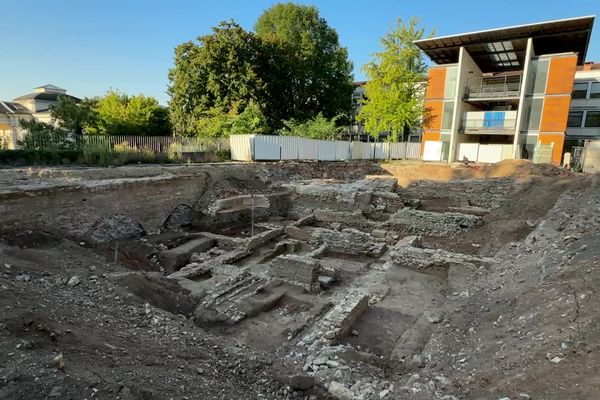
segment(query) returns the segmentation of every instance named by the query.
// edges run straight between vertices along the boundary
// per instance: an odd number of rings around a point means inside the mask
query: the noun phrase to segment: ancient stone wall
[[[0,194],[0,233],[9,233],[16,230],[38,229],[74,238],[83,238],[90,229],[100,218],[123,214],[140,223],[147,232],[158,231],[173,209],[182,204],[192,206],[209,186],[227,177],[246,178],[257,177],[266,183],[315,178],[359,179],[378,170],[378,164],[369,162],[343,163],[325,163],[312,163],[232,164],[164,168],[148,166],[146,172],[141,168],[124,167],[111,169],[69,170],[51,171],[62,180],[51,186],[23,185],[3,188]],[[150,171],[157,175],[151,176],[140,176]],[[279,201],[271,198],[272,203]]]

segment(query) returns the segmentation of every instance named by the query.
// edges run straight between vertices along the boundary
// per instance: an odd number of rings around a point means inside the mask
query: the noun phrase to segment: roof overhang
[[[450,64],[458,62],[460,48],[465,47],[469,53],[475,60],[483,72],[506,70],[522,69],[523,62],[525,55],[527,39],[532,37],[535,55],[575,52],[578,56],[578,66],[584,63],[592,31],[595,15],[575,18],[558,20],[466,33],[419,40],[414,42],[435,64]],[[489,44],[499,44],[508,42],[512,48],[508,53],[501,49],[502,57],[508,54],[512,57],[514,52],[518,63],[504,62],[495,62],[489,49]]]

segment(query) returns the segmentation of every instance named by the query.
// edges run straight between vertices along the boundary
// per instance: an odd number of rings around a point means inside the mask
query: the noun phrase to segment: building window
[[[585,122],[585,126],[586,128],[595,127],[600,127],[600,111],[587,111],[586,116]]]
[[[588,82],[583,82],[585,83],[575,83],[573,89],[572,95],[572,99],[585,99],[587,96]]]
[[[452,122],[454,107],[454,102],[452,101],[445,101],[444,103],[442,119],[442,125],[441,129],[446,130],[452,129]]]
[[[454,98],[456,94],[457,77],[458,73],[458,67],[449,67],[446,70],[445,93],[444,97],[449,98]]]
[[[600,82],[592,82],[591,85],[590,93],[589,97],[592,98],[600,98]]]
[[[577,128],[581,127],[583,118],[583,111],[571,111],[570,113],[569,111],[567,126],[569,127],[573,127]]]

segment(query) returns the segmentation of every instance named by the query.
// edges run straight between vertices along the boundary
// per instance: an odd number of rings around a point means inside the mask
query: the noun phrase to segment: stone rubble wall
[[[347,254],[364,255],[376,257],[380,257],[386,249],[386,244],[376,240],[369,234],[352,228],[347,228],[340,231],[336,231],[322,228],[315,228],[311,234],[309,243],[314,246],[319,246],[325,243],[331,251],[343,253]]]
[[[456,205],[481,207],[491,209],[499,207],[515,187],[513,178],[499,178],[497,179],[464,179],[445,182],[426,180],[414,181],[406,188],[398,189],[399,196],[405,199],[410,198],[433,199],[445,198],[453,200]]]
[[[358,290],[345,294],[343,297],[337,298],[332,309],[325,314],[320,320],[315,323],[311,332],[303,337],[298,343],[298,347],[304,347],[309,348],[319,340],[319,345],[336,345],[344,337],[349,334],[352,325],[362,314],[368,310],[369,304],[369,296],[362,291]]]
[[[391,227],[398,227],[408,233],[436,237],[441,237],[450,236],[459,232],[479,226],[483,224],[483,220],[480,216],[450,212],[439,213],[410,209],[402,209],[391,215],[389,220],[385,225]]]
[[[380,172],[379,164],[372,162],[351,162],[347,163],[325,162],[289,162],[277,163],[226,164],[163,167],[159,166],[145,166],[141,168],[122,167],[109,169],[51,169],[51,179],[45,176],[44,185],[27,184],[22,180],[12,186],[6,185],[0,194],[0,233],[29,230],[42,230],[81,240],[99,218],[122,214],[139,223],[146,232],[158,232],[172,211],[181,204],[195,204],[202,193],[221,180],[231,177],[248,178],[256,177],[269,185],[301,179],[326,178],[345,179],[361,179],[370,174]],[[281,195],[276,199],[270,196],[269,200],[273,206],[280,200],[285,203],[285,196]],[[150,210],[148,203],[149,196],[152,200]]]

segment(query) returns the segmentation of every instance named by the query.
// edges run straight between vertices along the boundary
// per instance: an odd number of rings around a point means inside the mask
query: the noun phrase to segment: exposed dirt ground
[[[301,173],[286,179],[279,166],[265,166],[264,177],[248,183],[234,179],[222,181],[197,195],[198,203],[189,205],[194,217],[179,229],[165,229],[120,240],[115,253],[114,242],[96,243],[48,229],[1,229],[0,252],[0,399],[363,399],[600,399],[600,294],[600,182],[596,176],[573,175],[551,166],[538,166],[525,162],[505,162],[489,166],[453,166],[418,163],[384,163],[378,175],[368,179],[328,176],[300,183]],[[43,200],[40,188],[84,186],[99,182],[159,178],[188,174],[189,170],[156,166],[126,170],[9,170],[0,178],[4,200],[29,192]],[[274,268],[285,260],[300,270],[316,263],[321,278],[334,278],[335,283],[322,283],[315,293],[300,276],[276,277]],[[166,272],[163,254],[200,237],[213,239],[212,249],[195,251],[172,271]],[[248,194],[269,199],[271,211],[256,214],[263,219],[251,236],[246,198]],[[368,308],[352,303],[363,296],[368,297]],[[418,238],[408,245],[401,242],[407,236]],[[318,243],[321,232],[334,234]],[[61,207],[47,211],[61,215]]]

